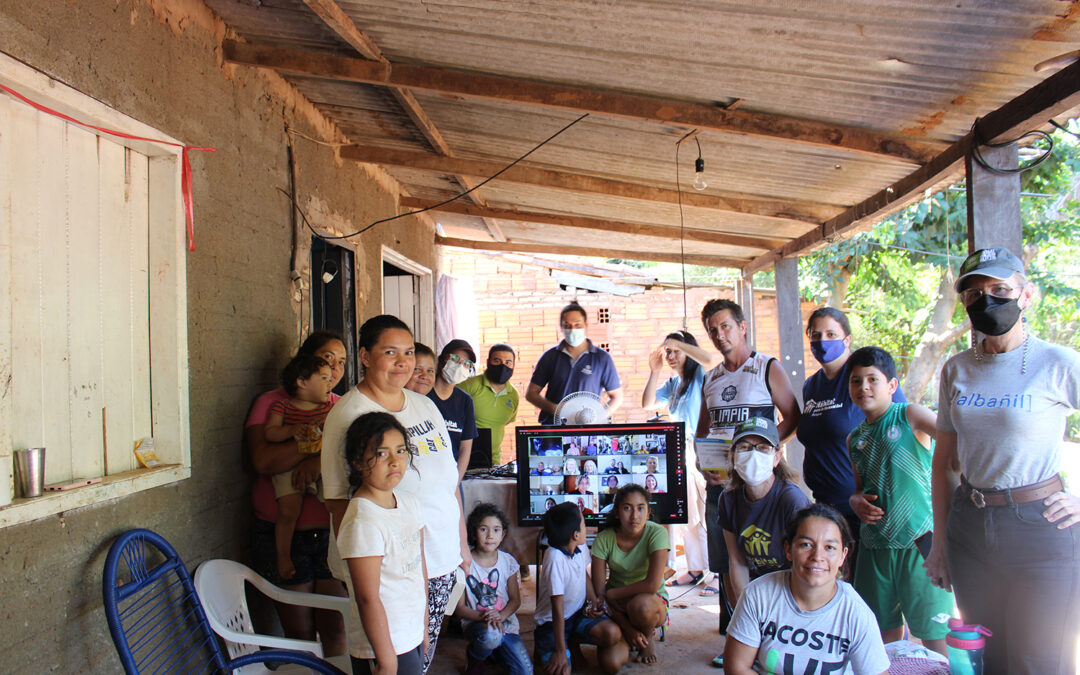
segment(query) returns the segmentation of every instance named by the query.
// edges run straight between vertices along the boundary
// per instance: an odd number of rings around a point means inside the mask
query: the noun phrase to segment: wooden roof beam
[[[675,204],[679,203],[679,195],[675,189],[662,188],[586,175],[535,168],[519,164],[503,172],[496,180],[587,193],[597,193],[609,196]],[[819,223],[833,216],[842,210],[841,206],[802,202],[786,202],[738,193],[726,193],[683,191],[681,198],[683,206],[734,212],[801,222]],[[442,157],[435,154],[353,145],[340,148],[339,152],[343,158],[364,162],[448,174],[460,174],[476,177],[491,176],[506,168],[505,164],[491,161]]]
[[[511,209],[485,208],[473,206],[456,201],[436,207],[432,211],[523,222],[554,225],[566,227],[644,236],[659,237],[678,240],[681,234],[686,241],[742,247],[763,250],[767,250],[783,245],[787,240],[742,235],[696,229],[686,229],[681,232],[677,227],[615,221],[581,216],[572,216],[533,212],[524,212]],[[411,197],[402,197],[399,202],[404,209],[425,209],[434,206],[440,202]]]
[[[925,166],[825,222],[810,232],[753,260],[742,269],[746,276],[772,265],[781,258],[796,256],[859,228],[869,226],[916,201],[926,189],[936,187],[949,178],[962,172],[964,160],[973,140],[970,133],[954,143]],[[979,120],[978,129],[983,141],[997,142],[1016,137],[1034,127],[1042,127],[1052,118],[1080,106],[1080,61],[1053,75]]]
[[[308,50],[290,49],[226,40],[223,46],[224,57],[228,62],[272,68],[281,72],[392,87],[397,87],[572,111],[750,136],[767,138],[876,156],[882,156],[918,164],[926,163],[941,151],[945,144],[924,141],[860,129],[763,113],[721,108],[717,106],[644,95],[592,89],[584,87],[418,65],[369,61]]]
[[[451,238],[436,238],[434,242],[437,245],[479,250],[566,255],[664,262],[679,262],[684,259],[677,253],[648,252],[624,250],[596,249],[584,247],[550,245],[512,241],[504,242],[490,242]],[[686,264],[716,267],[738,268],[744,261],[740,259],[702,255],[685,255]]]
[[[359,53],[371,61],[387,64],[387,60],[374,40],[356,26],[352,20],[334,0],[304,0],[306,5],[343,40],[353,47]],[[433,149],[443,155],[453,157],[453,153],[444,137],[416,99],[412,92],[402,87],[389,87],[391,94],[427,140]],[[485,217],[484,222],[495,241],[505,241],[506,239],[498,223]],[[470,192],[468,198],[479,206],[487,206],[486,202],[479,192]],[[458,183],[466,190],[471,190],[476,185],[466,177],[455,176]]]

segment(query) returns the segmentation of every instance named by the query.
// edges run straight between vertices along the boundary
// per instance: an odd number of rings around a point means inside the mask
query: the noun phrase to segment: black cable
[[[991,142],[983,141],[977,129],[978,117],[972,125],[973,141],[971,147],[972,157],[977,163],[989,172],[999,175],[1009,175],[1021,173],[1038,166],[1046,161],[1052,155],[1054,144],[1052,136],[1045,132],[1037,129],[1025,133],[1015,139],[999,142]],[[993,148],[1004,147],[1018,142],[1026,138],[1040,138],[1046,140],[1049,146],[1042,155],[1025,165],[1014,168],[1003,168],[990,165],[982,155],[980,146]]]
[[[1049,120],[1050,124],[1058,129],[1075,137],[1080,139],[1080,134],[1077,133],[1071,130],[1052,119]]]
[[[569,123],[497,172],[471,188],[434,205],[413,211],[374,221],[357,231],[344,235],[316,235],[325,240],[331,240],[346,239],[363,233],[379,224],[437,209],[477,190],[507,171],[514,166],[570,128],[589,116],[589,113],[584,113],[580,117]]]
[[[687,288],[686,275],[685,250],[685,239],[684,232],[685,228],[680,175],[679,168],[679,152],[681,148],[681,143],[691,134],[695,133],[698,130],[694,129],[676,141],[676,153],[675,157],[676,181],[679,214],[680,218],[680,262],[682,281],[682,289],[684,313],[683,322],[683,329],[688,330]],[[699,158],[701,157],[701,151],[700,142],[695,136],[695,140],[698,144]]]

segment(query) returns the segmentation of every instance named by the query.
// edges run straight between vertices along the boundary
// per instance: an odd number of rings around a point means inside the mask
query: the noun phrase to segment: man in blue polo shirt
[[[526,394],[526,399],[540,410],[539,423],[544,424],[555,424],[554,413],[558,403],[568,394],[580,391],[587,391],[600,395],[606,391],[608,396],[606,405],[610,415],[621,405],[623,396],[619,379],[610,355],[586,338],[586,311],[575,301],[563,308],[560,314],[560,324],[565,338],[558,345],[546,351],[541,357],[533,373]]]

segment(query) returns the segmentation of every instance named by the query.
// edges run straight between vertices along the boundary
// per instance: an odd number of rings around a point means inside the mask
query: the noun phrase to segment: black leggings
[[[421,675],[423,671],[423,645],[422,643],[414,649],[402,654],[397,655],[397,675]],[[351,657],[353,675],[373,675],[375,664],[375,659],[369,660],[355,657]]]

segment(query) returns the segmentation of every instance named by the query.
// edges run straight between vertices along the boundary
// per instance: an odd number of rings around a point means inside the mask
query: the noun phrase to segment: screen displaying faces
[[[519,428],[519,463],[521,479],[527,487],[528,517],[537,520],[555,504],[569,501],[578,505],[586,517],[601,518],[612,509],[614,497],[620,487],[632,483],[643,486],[650,495],[650,502],[669,504],[680,500],[659,497],[668,494],[671,483],[682,487],[681,505],[685,505],[685,471],[682,448],[682,425],[597,425],[581,427],[541,427]]]

